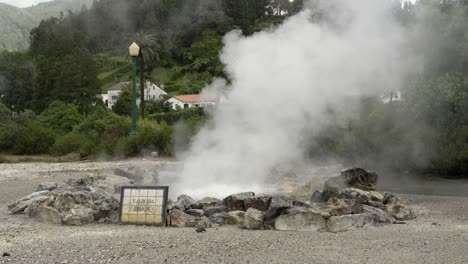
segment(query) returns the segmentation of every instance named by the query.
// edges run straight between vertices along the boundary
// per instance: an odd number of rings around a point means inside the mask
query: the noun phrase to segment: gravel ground
[[[0,254],[7,252],[10,256],[0,257],[0,263],[468,263],[468,197],[405,195],[418,212],[418,218],[401,225],[390,225],[351,231],[342,233],[310,232],[251,231],[231,227],[211,228],[205,233],[197,233],[191,228],[160,228],[124,225],[90,225],[82,227],[70,227],[38,222],[22,215],[9,215],[5,207],[8,203],[33,191],[39,182],[46,180],[62,180],[79,177],[85,174],[106,173],[118,167],[131,166],[135,161],[114,162],[74,163],[48,164],[44,163],[0,164]]]

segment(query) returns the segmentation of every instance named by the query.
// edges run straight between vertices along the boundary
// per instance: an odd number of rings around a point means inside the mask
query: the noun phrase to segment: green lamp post
[[[137,109],[136,102],[136,76],[137,58],[139,55],[140,48],[135,42],[130,45],[129,50],[130,55],[132,58],[132,120],[131,135],[137,135],[137,122],[136,107]]]

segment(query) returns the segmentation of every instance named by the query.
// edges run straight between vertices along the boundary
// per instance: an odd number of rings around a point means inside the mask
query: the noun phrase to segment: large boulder
[[[249,208],[246,212],[244,217],[243,226],[246,229],[254,230],[259,229],[263,229],[264,213],[261,211],[253,208]]]
[[[217,206],[221,206],[223,205],[223,201],[219,199],[211,197],[206,197],[195,203],[201,208],[199,209],[210,207]]]
[[[217,224],[221,226],[225,224],[225,219],[226,213],[224,212],[219,212],[221,213],[216,213],[210,216],[209,219],[212,223]]]
[[[376,183],[377,185],[378,175],[374,172],[370,172],[365,170],[361,168],[356,168],[342,171],[340,175],[329,179],[325,183],[324,188],[322,194],[322,199],[327,200],[331,197],[337,197],[341,192],[341,190],[348,188],[354,188],[366,191],[375,191]]]
[[[247,197],[244,201],[244,202],[245,209],[253,208],[262,211],[267,211],[269,208],[272,198],[272,196],[265,194],[258,194],[256,195],[251,197]]]
[[[243,192],[245,193],[240,193],[231,195],[223,199],[223,203],[226,208],[230,211],[235,211],[237,210],[246,211],[246,209],[244,201],[248,198],[254,197],[256,193],[250,192]]]
[[[362,208],[363,213],[368,213],[372,215],[373,215],[376,220],[377,221],[381,223],[393,223],[395,222],[395,218],[387,212],[384,211],[384,210],[374,207],[366,205],[363,205]]]
[[[71,186],[63,182],[43,182],[39,184],[36,190],[37,191],[52,191],[56,189],[65,189]]]
[[[223,206],[210,206],[212,207],[208,207],[204,208],[204,215],[208,217],[210,217],[214,214],[219,213],[223,213],[227,211],[227,209]]]
[[[416,214],[414,210],[413,209],[404,198],[392,196],[386,200],[385,209],[385,211],[389,213],[391,215],[398,220],[407,220],[416,218]]]
[[[224,216],[224,220],[225,224],[230,225],[240,225],[243,223],[245,215],[246,212],[242,211],[232,211],[230,212],[229,212]]]
[[[174,208],[178,209],[183,211],[191,208],[191,205],[196,203],[196,201],[189,196],[184,194],[177,197],[177,201],[174,204]]]
[[[195,227],[199,221],[199,218],[195,217],[191,215],[187,214],[181,210],[177,209],[172,209],[169,214],[170,216],[170,225],[174,227]]]
[[[373,215],[368,213],[364,213],[360,214],[349,215],[337,216],[331,216],[327,223],[327,227],[330,232],[339,232],[346,231],[354,229],[361,228],[368,226],[374,226],[376,223],[375,219]]]
[[[58,211],[54,208],[47,206],[40,206],[37,210],[34,216],[41,221],[46,222],[54,223],[57,224],[61,224],[62,222],[62,217]]]
[[[321,213],[314,210],[310,208],[300,207],[294,207],[288,209],[281,215],[276,219],[274,225],[275,229],[279,230],[290,231],[315,231],[322,230],[326,228],[326,222]]]
[[[62,223],[66,225],[79,226],[85,225],[94,222],[93,211],[91,208],[79,205],[77,205],[72,208],[64,215],[62,219]]]
[[[185,212],[188,214],[196,217],[200,217],[204,216],[204,211],[200,209],[190,209]]]
[[[20,199],[9,205],[8,206],[9,211],[14,214],[16,213],[20,213],[24,212],[26,208],[33,203],[36,202],[36,203],[41,202],[48,200],[50,195],[50,191],[46,190],[43,191],[35,192]]]
[[[286,210],[294,206],[294,201],[283,195],[274,195],[271,200],[270,203],[269,207],[266,213],[265,214],[265,224],[272,227],[274,226],[274,222],[276,218],[280,215]]]

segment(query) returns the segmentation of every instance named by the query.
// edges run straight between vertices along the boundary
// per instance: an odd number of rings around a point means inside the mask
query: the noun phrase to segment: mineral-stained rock
[[[395,220],[395,218],[387,212],[378,208],[372,207],[367,205],[363,205],[363,208],[362,206],[363,213],[368,213],[373,215],[378,222],[383,223],[393,223]]]
[[[230,211],[232,212],[228,212],[225,216],[225,224],[232,225],[239,225],[243,223],[244,215],[245,217],[245,212],[243,211]]]
[[[188,214],[196,217],[200,217],[204,216],[204,211],[200,209],[190,209],[185,212]]]
[[[227,211],[225,207],[223,206],[210,206],[212,207],[207,207],[203,209],[204,213],[205,216],[210,217],[214,214],[218,213],[222,213]]]
[[[70,209],[67,214],[63,217],[62,222],[62,223],[66,225],[70,225],[79,226],[88,224],[94,221],[93,212],[93,210],[89,208],[84,206],[76,205],[75,207]]]
[[[203,217],[199,220],[198,221],[196,225],[197,228],[208,228],[212,227],[212,224],[208,217]]]
[[[272,226],[274,224],[274,220],[284,211],[289,208],[293,207],[294,202],[290,199],[287,197],[283,195],[274,195],[271,200],[270,205],[265,215],[265,224]]]
[[[209,219],[212,223],[220,225],[224,225],[225,223],[225,217],[226,213],[224,212],[220,212],[222,213],[216,213],[210,216]]]
[[[369,172],[363,169],[359,168],[356,168],[342,171],[340,175],[329,179],[325,183],[322,195],[322,199],[327,200],[331,197],[338,197],[342,190],[348,188],[354,188],[367,191],[374,191],[377,182],[378,176],[375,172]]]
[[[246,210],[245,206],[244,201],[248,198],[255,196],[255,193],[251,192],[243,192],[245,193],[240,193],[231,195],[223,199],[223,203],[226,208],[230,211],[234,211],[239,210],[245,211]]]
[[[368,213],[364,213],[360,214],[349,215],[337,216],[331,216],[327,223],[327,227],[330,232],[338,232],[350,230],[360,228],[367,226],[374,226],[376,221],[373,215]]]
[[[54,208],[47,206],[40,206],[37,211],[35,215],[35,217],[41,221],[45,222],[49,222],[59,224],[63,223],[62,222],[62,218],[58,211]]]
[[[416,218],[416,214],[414,210],[410,207],[405,199],[400,197],[393,197],[389,198],[385,206],[385,211],[392,215],[394,217],[398,220],[407,220]]]
[[[244,217],[243,226],[244,228],[253,230],[256,229],[262,229],[263,227],[264,214],[263,212],[253,208],[249,208],[246,212],[246,213]]]
[[[8,210],[9,209],[11,213],[20,213],[24,211],[31,203],[39,201],[44,201],[49,199],[49,196],[50,192],[46,190],[44,191],[35,192],[16,201],[8,206]]]
[[[181,210],[184,210],[182,211],[189,209],[191,205],[196,203],[196,201],[189,196],[187,195],[179,195],[181,196],[177,197],[177,201],[174,204],[174,208]]]
[[[326,228],[326,222],[321,213],[314,210],[310,208],[300,207],[294,207],[288,209],[281,215],[276,219],[274,225],[276,230],[293,231],[316,231],[321,230]]]
[[[258,194],[252,197],[247,197],[244,201],[245,210],[246,209],[253,208],[262,211],[267,211],[270,205],[272,198],[270,195],[264,194]]]
[[[171,226],[178,227],[194,227],[196,226],[198,222],[198,218],[191,215],[187,214],[180,210],[176,209],[172,209],[170,212],[170,216]]]
[[[352,199],[342,199],[335,197],[331,197],[325,206],[321,207],[321,210],[327,212],[332,216],[338,216],[348,214],[357,214],[362,212],[362,204],[356,200]]]

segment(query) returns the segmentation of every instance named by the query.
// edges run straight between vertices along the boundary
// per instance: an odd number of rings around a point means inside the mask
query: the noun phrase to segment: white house
[[[192,94],[188,95],[181,95],[175,96],[169,99],[167,102],[171,103],[174,110],[178,109],[182,109],[196,107],[201,107],[214,106],[217,104],[216,100],[208,96],[199,94]]]
[[[117,101],[120,95],[124,89],[131,88],[131,82],[121,82],[108,89],[107,94],[100,94],[103,101],[107,106],[108,109],[111,110]],[[145,98],[145,101],[155,101],[159,99],[163,95],[168,94],[164,90],[160,88],[155,84],[149,81],[145,81],[145,90],[144,94]],[[140,99],[138,96],[137,101],[137,105],[141,104],[140,103]],[[137,91],[139,88],[137,85]]]
[[[401,91],[392,91],[388,93],[386,93],[380,96],[380,100],[384,103],[386,104],[391,102],[398,101],[402,101],[402,95]]]

